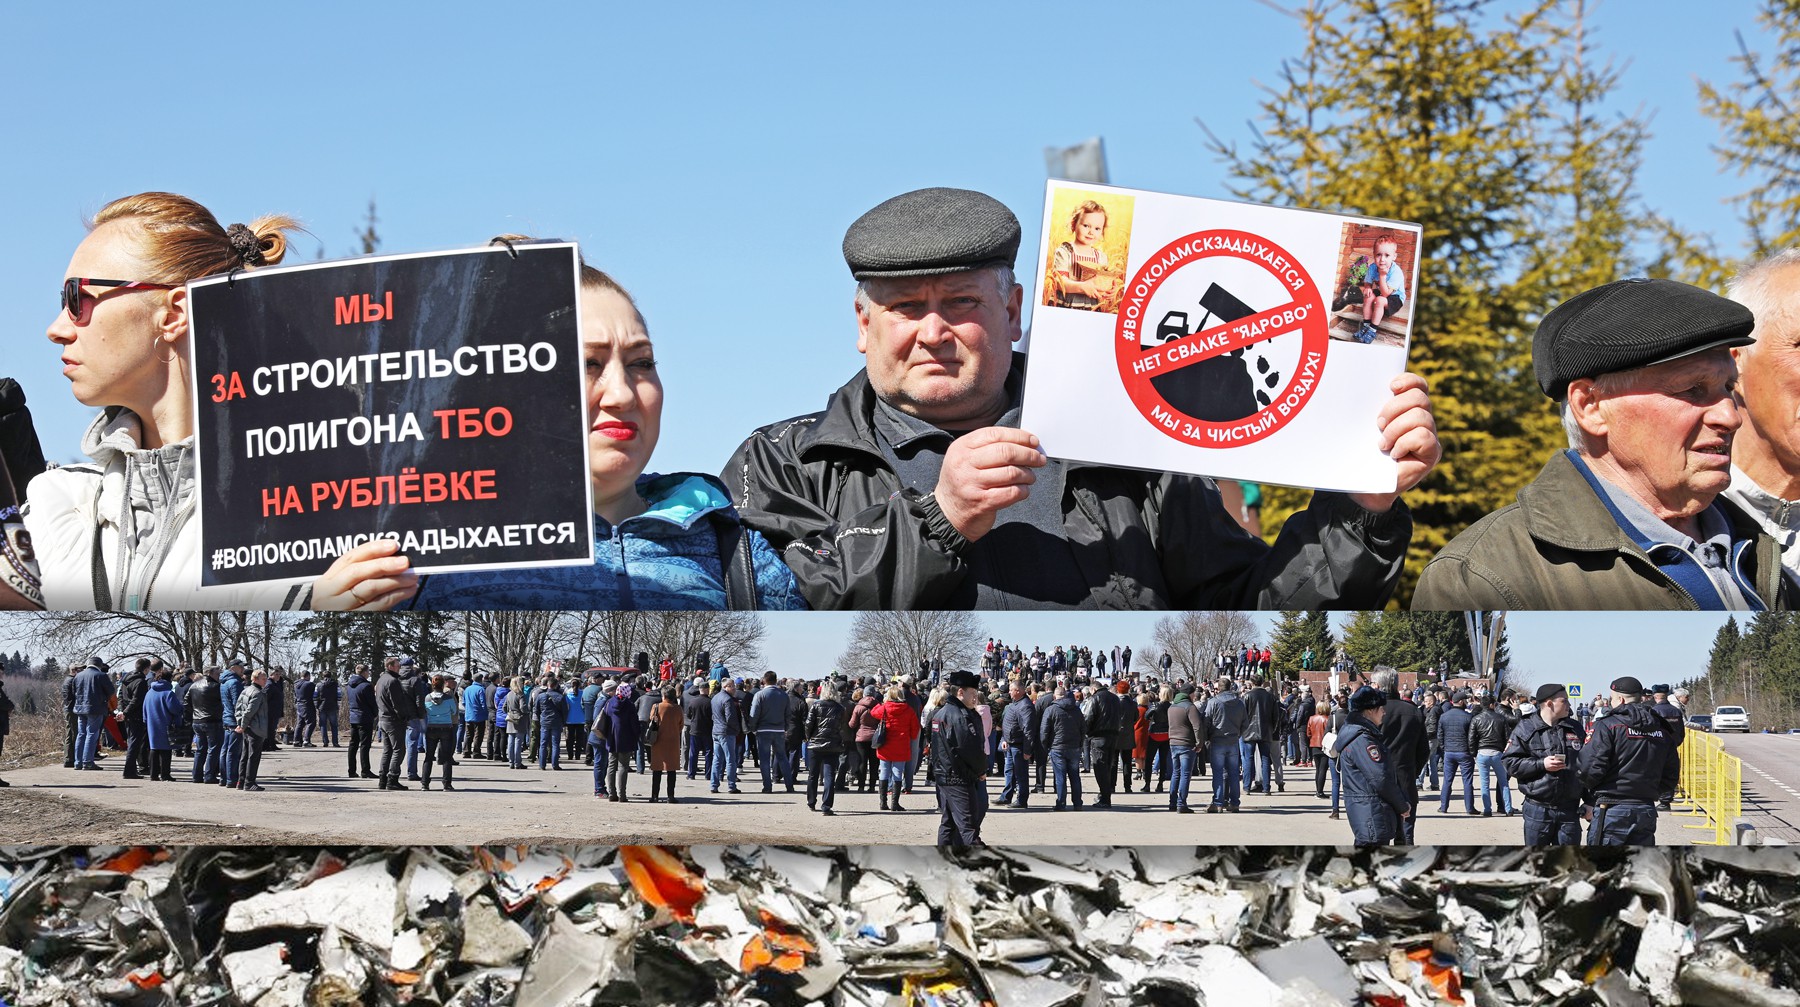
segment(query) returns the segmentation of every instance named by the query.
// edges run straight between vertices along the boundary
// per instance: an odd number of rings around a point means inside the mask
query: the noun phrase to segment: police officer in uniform
[[[1581,750],[1577,764],[1580,777],[1590,793],[1594,809],[1587,842],[1593,845],[1649,845],[1655,842],[1657,811],[1655,804],[1663,793],[1672,792],[1678,780],[1679,762],[1666,722],[1642,697],[1643,689],[1638,679],[1628,676],[1612,681],[1613,706],[1609,713],[1594,723],[1592,736]]]
[[[1340,762],[1342,787],[1348,819],[1358,848],[1370,848],[1392,843],[1401,833],[1401,821],[1410,816],[1411,810],[1385,746],[1381,728],[1388,699],[1383,691],[1364,685],[1351,695],[1349,722],[1338,735],[1336,755]]]
[[[938,846],[966,847],[980,844],[980,827],[986,804],[977,794],[977,788],[985,788],[987,761],[982,740],[983,732],[980,720],[970,707],[975,703],[980,680],[974,673],[960,670],[948,675],[949,697],[931,716],[929,730],[933,775],[936,782],[940,817]]]
[[[1652,686],[1653,708],[1663,719],[1668,729],[1673,747],[1676,766],[1676,779],[1679,780],[1681,752],[1685,738],[1685,713],[1681,707],[1670,700],[1670,687],[1664,683]],[[1661,793],[1658,807],[1662,810],[1670,810],[1674,793],[1674,787]]]
[[[1509,738],[1502,757],[1507,774],[1518,783],[1524,798],[1524,843],[1531,846],[1579,844],[1583,811],[1581,806],[1584,787],[1575,765],[1587,739],[1580,721],[1572,715],[1566,689],[1559,684],[1541,685],[1535,695],[1536,712],[1522,719]]]

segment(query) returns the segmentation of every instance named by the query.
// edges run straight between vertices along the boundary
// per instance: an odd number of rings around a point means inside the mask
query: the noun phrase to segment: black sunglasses
[[[83,290],[83,286],[113,287],[122,290],[145,289],[165,290],[173,289],[175,285],[146,282],[73,277],[69,277],[63,282],[61,294],[61,305],[74,323],[82,324],[85,314],[84,298],[97,302],[100,296],[87,294]]]

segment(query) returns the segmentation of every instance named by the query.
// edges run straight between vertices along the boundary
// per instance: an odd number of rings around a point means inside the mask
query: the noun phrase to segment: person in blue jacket
[[[431,688],[424,700],[424,768],[420,779],[422,791],[429,790],[434,765],[442,765],[442,790],[453,791],[452,773],[455,732],[455,717],[459,703],[454,681],[449,675],[437,675],[430,678]]]
[[[793,574],[761,535],[741,524],[726,486],[714,476],[698,473],[644,474],[658,440],[664,393],[647,327],[630,295],[605,273],[584,264],[581,268],[581,334],[585,363],[589,431],[586,445],[593,488],[595,564],[434,575],[424,579],[411,605],[428,609],[619,610],[805,609]]]
[[[510,739],[508,705],[508,700],[512,691],[512,683],[503,676],[500,680],[493,697],[493,708],[494,712],[493,729],[497,736],[503,740],[504,744],[505,757],[511,767],[516,768],[517,758],[513,750],[514,746]]]
[[[579,703],[583,713],[584,723],[597,724],[597,707],[602,703],[602,685],[603,673],[596,670],[590,674],[590,680],[580,692]],[[602,756],[600,747],[591,743],[591,737],[584,762],[591,766]],[[597,792],[604,792],[604,786],[597,786]],[[605,775],[603,770],[597,782]]]
[[[584,707],[582,682],[578,675],[571,679],[566,695],[566,744],[565,757],[587,763],[586,741],[591,707]]]
[[[98,749],[105,719],[109,712],[108,701],[116,693],[105,662],[97,655],[89,658],[86,667],[74,677],[70,709],[78,718],[75,768],[90,771],[97,770]]]
[[[462,690],[464,733],[461,753],[464,758],[474,758],[483,751],[483,741],[489,717],[485,673],[477,671],[473,673],[471,682]]]
[[[740,760],[740,747],[744,732],[742,720],[739,714],[734,682],[729,678],[723,678],[719,690],[711,699],[713,752],[710,764],[710,792],[717,793],[722,779],[728,782],[728,793],[740,793],[738,782],[738,771]]]
[[[1346,812],[1357,848],[1370,848],[1392,843],[1399,834],[1401,821],[1409,814],[1409,805],[1397,779],[1380,730],[1387,698],[1380,690],[1363,685],[1350,698],[1350,716],[1345,728],[1338,733],[1334,757],[1339,758]]]
[[[244,735],[235,729],[239,726],[236,714],[237,701],[246,683],[248,672],[244,660],[233,658],[227,665],[219,685],[221,704],[221,714],[224,731],[220,786],[235,789],[241,770]]]
[[[166,666],[156,671],[156,676],[149,685],[144,702],[144,711],[150,758],[150,780],[173,782],[172,769],[172,757],[175,733],[179,730],[182,712],[179,700],[173,688],[172,674]]]

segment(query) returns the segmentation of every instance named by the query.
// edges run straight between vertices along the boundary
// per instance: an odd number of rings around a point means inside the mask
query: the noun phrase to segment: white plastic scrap
[[[301,888],[263,893],[233,903],[226,914],[225,931],[239,934],[267,928],[294,928],[321,929],[333,923],[343,932],[385,952],[393,945],[398,885],[384,862],[378,860],[345,869]]]

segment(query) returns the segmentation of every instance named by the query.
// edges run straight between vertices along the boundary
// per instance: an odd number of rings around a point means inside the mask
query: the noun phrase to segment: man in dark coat
[[[684,729],[686,733],[685,760],[688,780],[692,780],[702,773],[702,752],[706,760],[705,775],[710,776],[712,721],[712,703],[704,683],[697,681],[690,685],[682,701]]]
[[[1021,808],[1027,807],[1030,788],[1027,776],[1037,744],[1039,720],[1036,708],[1026,693],[1022,683],[1015,681],[1010,688],[1010,701],[1004,709],[1001,730],[1001,746],[1005,756],[1005,784],[999,799],[1001,804]]]
[[[1048,747],[1043,743],[1041,733],[1034,732],[1037,742],[1037,762],[1034,778],[1033,793],[1045,793],[1046,777],[1049,767]],[[1037,724],[1041,727],[1043,721],[1055,699],[1056,686],[1046,683],[1038,686],[1038,690],[1032,701],[1037,717]]]
[[[1252,677],[1252,687],[1242,696],[1246,717],[1241,737],[1241,773],[1244,792],[1268,793],[1272,771],[1276,786],[1284,793],[1285,786],[1282,762],[1279,756],[1279,740],[1284,730],[1285,718],[1280,704],[1266,686],[1266,680],[1261,674]]]
[[[420,712],[406,676],[412,671],[412,658],[388,658],[374,689],[379,727],[383,736],[379,790],[406,790],[411,789],[399,780],[404,769],[406,732],[408,723],[419,717]]]
[[[281,724],[286,720],[289,686],[284,668],[277,666],[269,669],[265,691],[265,705],[269,716],[267,739],[264,751],[280,751],[280,741],[289,739],[283,733]]]
[[[932,716],[929,726],[933,776],[936,781],[940,814],[938,845],[962,848],[982,844],[980,832],[985,805],[975,791],[985,787],[987,763],[982,737],[982,724],[971,708],[978,700],[980,680],[974,673],[960,670],[950,673],[947,678],[950,694]]]
[[[1643,687],[1635,677],[1625,676],[1612,682],[1613,706],[1607,715],[1595,721],[1592,734],[1578,757],[1577,768],[1594,810],[1587,838],[1590,845],[1652,845],[1656,842],[1657,802],[1662,794],[1673,790],[1679,779],[1679,759],[1666,723],[1642,698]]]
[[[347,750],[349,779],[359,778],[358,763],[360,758],[360,778],[380,778],[370,769],[370,753],[379,715],[373,684],[366,677],[369,669],[366,664],[357,664],[349,677],[346,688],[346,711],[350,734]]]
[[[1307,510],[1290,518],[1272,547],[1235,525],[1210,480],[1065,462],[1046,457],[1032,434],[1018,428],[1025,361],[1010,350],[1021,337],[1024,291],[1013,276],[1021,225],[1004,205],[981,193],[935,187],[903,194],[876,206],[852,224],[843,242],[846,264],[859,284],[855,312],[865,369],[837,391],[820,414],[763,427],[744,441],[724,468],[746,525],[759,530],[793,567],[802,591],[814,609],[934,609],[1015,607],[1244,608],[1374,608],[1383,604],[1398,578],[1411,532],[1411,519],[1397,499],[1426,475],[1440,455],[1422,379],[1396,377],[1382,440],[1400,458],[1396,492],[1378,494],[1315,493]]]
[[[1099,796],[1095,803],[1096,808],[1110,807],[1112,794],[1116,785],[1118,755],[1115,740],[1120,719],[1123,715],[1123,704],[1111,689],[1096,686],[1092,706],[1085,719],[1084,728],[1089,759],[1096,781]]]
[[[1576,766],[1585,743],[1585,732],[1579,720],[1572,716],[1565,687],[1547,683],[1536,691],[1536,712],[1522,719],[1509,738],[1502,757],[1508,775],[1518,782],[1523,797],[1524,843],[1529,846],[1577,845],[1581,842],[1582,800],[1585,790]]]
[[[148,674],[151,662],[147,656],[136,659],[134,668],[123,677],[118,688],[118,715],[125,728],[127,744],[122,775],[123,779],[137,779],[149,774],[149,760],[144,708],[145,695],[148,687]]]
[[[335,671],[326,670],[318,683],[315,698],[322,743],[325,747],[340,747],[339,725],[339,713],[342,689]]]
[[[1384,707],[1395,702],[1378,689],[1366,686],[1358,689],[1350,698],[1350,719],[1338,736],[1337,747],[1346,811],[1357,847],[1365,849],[1397,842],[1401,832],[1400,824],[1413,813],[1397,778],[1400,769],[1382,743]]]
[[[1398,694],[1398,672],[1389,670],[1376,673],[1373,686],[1383,692],[1387,699],[1379,725],[1386,753],[1392,760],[1392,772],[1406,798],[1408,813],[1399,819],[1400,836],[1395,839],[1396,846],[1414,844],[1414,830],[1419,800],[1417,781],[1419,770],[1428,754],[1429,744],[1423,729],[1423,718],[1417,706]]]
[[[191,770],[191,780],[196,783],[217,784],[221,778],[221,765],[224,732],[221,698],[218,681],[219,671],[215,666],[188,687],[183,696],[183,705],[191,725],[194,755]]]
[[[294,686],[295,716],[294,742],[297,747],[316,747],[311,739],[317,725],[316,685],[309,670],[302,673],[300,679]]]
[[[1083,717],[1076,701],[1062,685],[1054,690],[1053,699],[1040,720],[1039,737],[1047,759],[1053,769],[1056,798],[1053,810],[1065,810],[1072,789],[1073,807],[1080,809],[1083,805],[1080,775],[1081,748],[1086,737]]]

